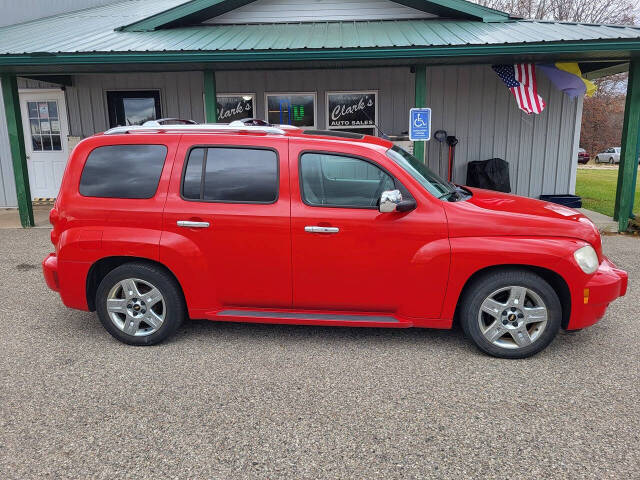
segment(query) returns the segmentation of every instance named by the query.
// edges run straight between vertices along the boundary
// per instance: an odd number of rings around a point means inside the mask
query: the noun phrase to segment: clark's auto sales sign
[[[377,92],[331,92],[327,94],[328,118],[328,124],[329,128],[374,127],[376,122],[377,104]]]

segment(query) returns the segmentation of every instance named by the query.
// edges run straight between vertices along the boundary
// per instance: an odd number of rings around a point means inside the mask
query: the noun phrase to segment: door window
[[[228,203],[274,203],[278,197],[278,157],[275,151],[268,149],[263,149],[238,147],[234,148],[216,147],[197,147],[190,150],[183,177],[182,195],[184,199]]]
[[[383,191],[389,190],[400,189],[404,196],[411,197],[405,188],[386,172],[371,162],[361,159],[337,154],[319,153],[303,153],[300,158],[300,174],[302,196],[305,203],[312,206],[365,208],[376,208]]]
[[[50,101],[28,101],[27,106],[32,146],[32,151],[36,152],[55,151],[61,151],[62,147],[58,103],[55,99]]]
[[[111,91],[107,92],[107,102],[108,106],[110,127],[137,125],[142,125],[144,122],[161,118],[160,97],[159,91],[155,90],[147,91]]]

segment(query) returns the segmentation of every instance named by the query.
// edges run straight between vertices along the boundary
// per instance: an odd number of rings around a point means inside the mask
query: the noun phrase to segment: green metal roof
[[[226,25],[202,25],[141,32],[117,31],[118,27],[131,24],[184,3],[184,0],[131,0],[120,3],[64,14],[17,25],[0,28],[0,65],[29,65],[132,62],[242,61],[255,60],[298,60],[364,58],[419,58],[451,56],[584,52],[640,51],[640,27],[593,25],[552,22],[513,20],[495,23],[469,20],[450,20],[438,19],[383,21]]]

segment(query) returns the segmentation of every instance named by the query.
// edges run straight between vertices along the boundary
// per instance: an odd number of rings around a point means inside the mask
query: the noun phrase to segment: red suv
[[[626,292],[628,277],[602,254],[600,235],[590,220],[572,209],[528,198],[456,186],[440,178],[410,154],[386,140],[355,134],[236,123],[228,125],[186,125],[147,127],[121,127],[82,141],[72,152],[53,211],[51,240],[56,250],[43,261],[44,279],[69,308],[95,311],[110,334],[129,345],[152,345],[174,334],[185,317],[221,321],[404,328],[409,327],[450,328],[457,321],[480,350],[499,357],[523,358],[546,348],[561,327],[575,331],[598,322],[610,302]]]

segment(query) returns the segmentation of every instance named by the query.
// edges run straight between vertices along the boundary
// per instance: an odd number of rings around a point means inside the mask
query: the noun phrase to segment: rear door
[[[180,271],[191,315],[216,311],[225,307],[288,308],[292,305],[289,177],[287,139],[240,135],[184,135],[179,147],[164,214],[164,230],[161,245],[161,258]]]

